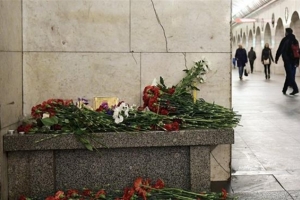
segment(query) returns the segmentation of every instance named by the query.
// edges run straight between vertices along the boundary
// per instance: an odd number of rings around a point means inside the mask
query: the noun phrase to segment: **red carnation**
[[[84,189],[83,191],[83,195],[86,196],[90,196],[92,192],[90,189]]]
[[[172,131],[172,124],[165,124],[164,127],[167,131]]]
[[[125,188],[124,193],[122,199],[125,200],[130,200],[131,198],[134,194],[135,193],[134,188]]]
[[[157,189],[161,189],[164,188],[165,185],[163,181],[164,180],[158,179],[153,187],[153,188]]]
[[[105,197],[106,194],[105,190],[102,189],[98,191],[95,196],[96,199],[100,197],[101,195],[101,197]]]
[[[168,115],[169,113],[170,112],[166,109],[162,108],[160,111],[160,114],[163,115]]]
[[[22,132],[27,133],[31,130],[32,126],[31,124],[23,124],[19,126],[18,125],[17,132]]]
[[[175,91],[175,87],[173,85],[173,87],[168,89],[168,92],[169,94],[173,94]]]

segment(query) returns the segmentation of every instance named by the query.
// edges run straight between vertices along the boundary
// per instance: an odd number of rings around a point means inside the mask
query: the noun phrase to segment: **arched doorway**
[[[244,33],[243,32],[242,43],[243,47],[246,48],[247,48],[246,34]]]
[[[275,57],[277,49],[278,49],[280,42],[285,35],[285,32],[282,19],[280,17],[277,21],[277,24],[275,30],[274,49],[274,57]],[[285,74],[284,65],[282,60],[280,57],[277,64],[274,64],[274,70],[273,70],[275,74]]]
[[[260,28],[258,27],[257,26],[256,33],[255,42],[255,46],[254,50],[256,51],[257,58],[255,64],[256,62],[255,68],[254,66],[254,71],[262,72],[263,71],[263,67],[260,63],[259,65],[261,59],[262,45],[262,41]]]
[[[237,42],[238,40],[238,44],[239,44],[243,43],[241,42],[241,38],[240,35],[237,36],[238,38]]]
[[[274,54],[273,46],[272,41],[271,28],[269,23],[267,23],[265,27],[264,35],[264,39],[263,41],[264,43],[262,48],[264,48],[265,44],[269,44],[269,46],[272,52],[273,57],[273,59],[275,55]],[[270,70],[272,74],[273,72],[274,74],[274,70]]]
[[[251,49],[249,48],[256,46],[254,44],[252,30],[249,31],[248,44],[248,49]]]
[[[271,29],[271,28],[269,23],[267,23],[265,28],[264,37],[264,44],[268,43],[271,49],[273,47],[272,44],[273,46],[272,42]]]
[[[300,24],[299,15],[297,11],[295,11],[292,15],[291,19],[291,23],[290,26],[293,30],[294,35],[295,35],[299,42],[300,38]],[[296,74],[296,76],[300,76],[300,71],[298,66],[298,70],[299,70]]]
[[[300,26],[299,15],[297,11],[296,11],[292,14],[290,26],[293,30],[293,32],[297,39],[299,40],[300,34]]]

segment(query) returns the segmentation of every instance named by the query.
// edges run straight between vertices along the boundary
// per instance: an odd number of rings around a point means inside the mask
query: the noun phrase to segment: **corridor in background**
[[[284,75],[273,75],[271,79],[266,80],[263,73],[257,73],[251,74],[242,81],[239,80],[238,71],[234,68],[232,71],[232,83],[233,109],[242,115],[241,122],[241,126],[235,128],[235,143],[232,147],[232,172],[231,191],[244,200],[271,200],[300,199],[300,158],[299,154],[300,150],[300,95],[291,96],[289,95],[283,95],[281,91],[285,77]],[[296,82],[300,83],[300,78],[298,77]],[[289,93],[293,89],[289,89]],[[299,68],[296,72],[299,73]]]

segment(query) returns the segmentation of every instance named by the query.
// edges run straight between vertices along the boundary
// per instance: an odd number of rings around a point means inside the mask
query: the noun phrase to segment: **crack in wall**
[[[212,153],[210,153],[212,157],[223,170],[228,174],[230,174],[230,172],[225,169],[226,168],[222,166],[222,165],[216,158]]]
[[[137,61],[136,58],[135,58],[133,53],[132,52],[132,57],[134,60],[137,65]]]
[[[166,45],[166,52],[168,52],[168,43],[166,35],[165,30],[159,18],[154,4],[153,0],[151,0],[152,5],[156,16],[156,18],[163,31],[164,36]]]

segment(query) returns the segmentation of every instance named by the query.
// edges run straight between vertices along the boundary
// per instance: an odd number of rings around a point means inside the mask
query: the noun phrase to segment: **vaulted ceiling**
[[[232,21],[234,22],[236,18],[242,18],[250,14],[256,10],[269,3],[277,1],[278,0],[232,0]]]

